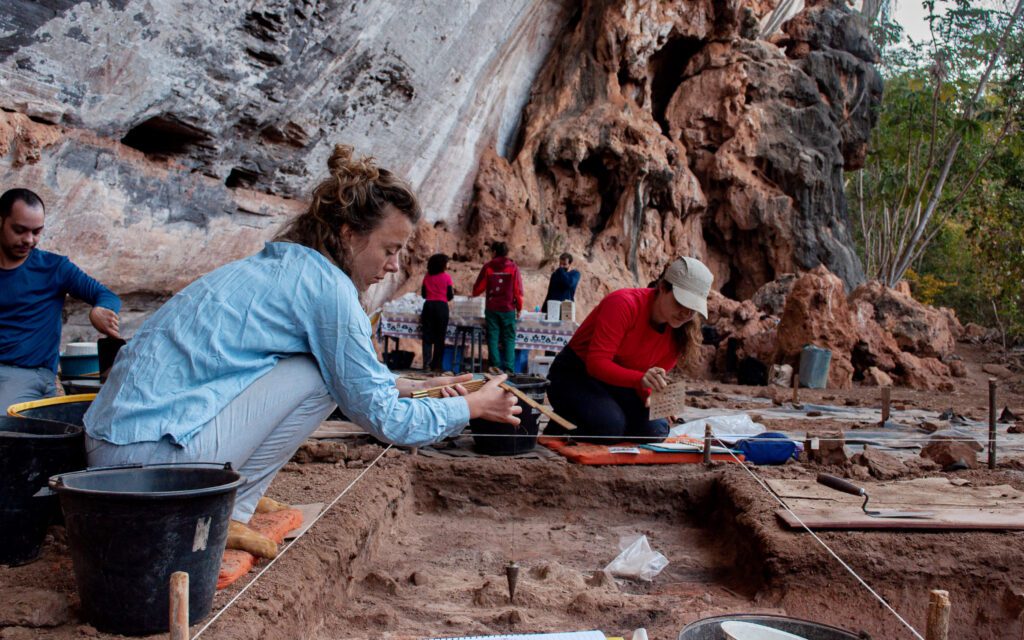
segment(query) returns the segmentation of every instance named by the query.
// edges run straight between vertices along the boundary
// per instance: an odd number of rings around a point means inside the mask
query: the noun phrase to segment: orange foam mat
[[[280,545],[289,532],[301,526],[303,519],[302,513],[296,509],[286,509],[278,512],[255,514],[249,522],[249,527],[273,540]],[[230,585],[249,572],[256,563],[257,558],[248,552],[234,549],[227,549],[224,553],[217,583],[217,590],[222,589]]]
[[[703,454],[699,452],[660,452],[642,448],[633,443],[620,443],[604,445],[569,442],[563,438],[541,437],[537,442],[576,463],[587,465],[625,465],[648,464],[695,464],[703,462]],[[745,457],[741,454],[731,455],[727,453],[713,453],[710,458],[714,461],[735,463],[737,458],[742,461]],[[609,450],[613,447],[629,447],[638,449],[639,453],[613,453]],[[668,438],[665,442],[682,442],[702,444],[700,440],[683,437]]]

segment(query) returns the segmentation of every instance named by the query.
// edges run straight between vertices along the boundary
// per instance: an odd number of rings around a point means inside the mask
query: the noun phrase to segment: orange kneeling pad
[[[538,442],[559,454],[578,464],[593,465],[677,464],[695,464],[703,462],[703,452],[672,452],[654,451],[640,447],[635,443],[628,442],[605,445],[569,442],[563,438],[541,437]],[[734,462],[744,460],[744,456],[738,453],[734,456],[728,453],[712,453],[711,460],[721,462]],[[684,442],[703,446],[703,440],[685,437],[670,437],[664,442]],[[611,453],[610,447],[637,447],[640,453]]]
[[[248,524],[251,529],[269,538],[278,544],[282,544],[285,536],[291,531],[301,526],[303,519],[302,513],[296,509],[286,509],[276,512],[255,514]],[[217,590],[225,588],[249,572],[258,559],[248,552],[234,549],[226,549],[222,561],[217,583]]]

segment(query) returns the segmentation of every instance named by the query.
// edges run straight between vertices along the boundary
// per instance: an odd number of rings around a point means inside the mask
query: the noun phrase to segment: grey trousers
[[[36,400],[57,395],[56,374],[48,368],[26,368],[0,364],[0,415],[7,415],[7,410],[10,405]]]
[[[308,356],[294,356],[279,361],[272,370],[252,384],[226,406],[217,416],[201,427],[194,437],[182,446],[167,440],[118,445],[86,437],[86,446],[89,466],[121,465],[134,463],[151,464],[175,462],[230,462],[233,468],[247,478],[236,497],[232,519],[248,523],[258,502],[279,470],[336,406],[314,361]]]

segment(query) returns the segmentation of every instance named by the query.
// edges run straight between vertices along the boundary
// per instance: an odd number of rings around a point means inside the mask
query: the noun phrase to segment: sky
[[[930,36],[927,23],[925,19],[926,13],[920,0],[891,0],[893,4],[893,10],[892,14],[896,22],[904,29],[905,33],[916,41],[925,41],[930,40]],[[992,8],[1008,4],[1001,0],[976,0],[974,4]],[[946,3],[942,0],[936,0],[936,12],[940,14],[944,13]]]
[[[930,40],[930,36],[925,18],[926,13],[920,0],[893,0],[894,4],[893,18],[904,30],[907,35],[918,42]]]

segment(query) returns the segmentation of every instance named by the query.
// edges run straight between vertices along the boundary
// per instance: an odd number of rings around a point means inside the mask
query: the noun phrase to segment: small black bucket
[[[538,421],[539,411],[526,404],[523,400],[519,398],[519,405],[522,409],[519,426],[479,419],[475,419],[470,422],[474,440],[474,450],[485,455],[514,455],[530,451],[535,447],[538,433]],[[546,378],[532,375],[517,375],[508,377],[507,384],[517,388],[539,404],[543,402],[549,382]]]
[[[49,485],[60,496],[83,616],[101,632],[138,635],[167,632],[169,625],[169,580],[172,573],[182,571],[189,573],[189,619],[191,624],[205,617],[211,609],[226,540],[229,520],[237,490],[245,479],[227,465],[193,463],[92,469],[51,477]]]
[[[78,426],[37,419],[0,416],[0,564],[16,565],[28,563],[38,557],[48,525],[59,521],[60,510],[57,498],[52,495],[34,495],[47,486],[47,480],[51,475],[83,469],[86,465],[83,429]]]
[[[10,409],[20,417],[54,421],[79,426],[84,426],[83,418],[96,395],[94,391],[90,393],[55,397],[14,405]]]
[[[789,633],[808,640],[859,640],[861,636],[833,627],[799,619],[772,615],[748,614],[739,614],[713,617],[696,621],[685,627],[678,636],[678,640],[727,640],[728,636],[721,628],[722,623],[732,621],[741,621],[760,625]]]

